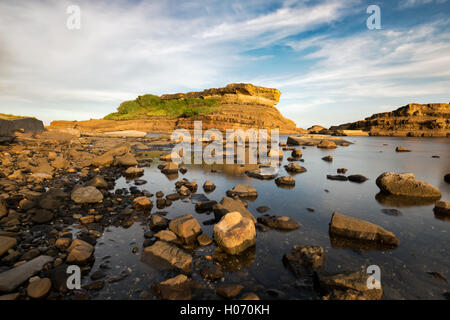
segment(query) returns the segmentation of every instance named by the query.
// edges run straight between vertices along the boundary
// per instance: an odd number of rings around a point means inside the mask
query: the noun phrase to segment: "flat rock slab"
[[[337,212],[334,212],[330,223],[329,232],[333,236],[338,236],[350,239],[365,241],[375,242],[386,245],[398,246],[399,242],[396,236],[392,233],[373,223],[357,218],[347,216]]]
[[[177,268],[188,273],[191,270],[192,256],[183,250],[174,245],[168,243],[163,241],[157,241],[151,246],[144,248],[144,257],[149,254],[154,256],[162,260],[167,263],[172,267]]]
[[[35,274],[41,271],[45,264],[52,262],[53,258],[49,256],[42,255],[31,260],[17,267],[4,272],[0,274],[0,291],[10,292],[16,288]]]

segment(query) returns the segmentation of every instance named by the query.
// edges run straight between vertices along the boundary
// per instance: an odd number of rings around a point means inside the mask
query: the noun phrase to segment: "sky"
[[[409,103],[450,102],[450,0],[401,0],[397,1],[335,0],[236,1],[214,0],[172,1],[102,0],[89,1],[43,0],[0,0],[0,113],[34,116],[48,124],[53,120],[83,120],[101,118],[114,111],[122,101],[135,99],[138,95],[199,91],[207,88],[222,87],[229,83],[246,83],[279,89],[282,94],[277,107],[284,116],[295,121],[298,127],[307,128],[317,123],[326,127],[363,119],[375,113],[390,111]],[[372,15],[366,11],[371,4],[380,7],[381,29],[368,29],[366,21]],[[67,22],[74,14],[66,11],[71,4],[80,8],[80,29],[68,29]]]

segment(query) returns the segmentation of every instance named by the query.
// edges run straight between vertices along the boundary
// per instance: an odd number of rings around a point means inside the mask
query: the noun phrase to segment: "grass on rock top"
[[[128,120],[143,119],[154,116],[163,116],[168,118],[189,117],[199,116],[216,111],[219,107],[219,103],[218,99],[208,98],[187,98],[163,100],[156,95],[146,94],[148,95],[139,96],[137,99],[123,102],[119,105],[117,112],[108,115],[103,119],[110,120]]]
[[[17,119],[34,118],[34,117],[17,116],[16,115],[6,114],[0,113],[0,119],[8,120]]]

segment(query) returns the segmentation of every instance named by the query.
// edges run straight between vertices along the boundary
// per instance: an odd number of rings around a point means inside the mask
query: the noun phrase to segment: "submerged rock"
[[[424,198],[441,198],[441,192],[437,188],[430,184],[426,182],[420,180],[416,180],[413,173],[405,173],[385,172],[379,176],[376,180],[377,185],[383,193],[395,195],[400,196],[417,197]]]
[[[245,217],[240,212],[229,212],[214,227],[214,238],[218,246],[227,253],[232,255],[239,254],[256,243],[256,232],[254,223],[252,220]]]
[[[367,285],[370,274],[366,273],[365,270],[354,272],[347,272],[331,275],[319,274],[318,277],[321,289],[324,293],[323,300],[380,300],[383,292],[379,281],[378,283],[381,289],[371,288]]]
[[[293,230],[297,229],[301,227],[301,225],[290,217],[283,216],[277,217],[278,216],[263,215],[265,216],[258,217],[257,221],[262,224],[268,227],[280,230]]]
[[[379,226],[364,220],[347,216],[337,212],[334,212],[329,227],[329,232],[331,236],[335,236],[362,241],[373,241],[378,243],[387,245],[398,246],[399,242],[397,238],[393,233],[386,230]]]
[[[192,256],[183,250],[172,244],[168,243],[164,241],[156,241],[153,245],[145,248],[143,257],[145,260],[145,256],[149,254],[160,259],[172,267],[177,268],[188,273],[191,270]]]
[[[290,252],[285,254],[283,257],[283,261],[292,272],[298,277],[312,276],[314,271],[322,267],[324,262],[325,256],[323,247],[319,246],[302,245],[294,245]]]

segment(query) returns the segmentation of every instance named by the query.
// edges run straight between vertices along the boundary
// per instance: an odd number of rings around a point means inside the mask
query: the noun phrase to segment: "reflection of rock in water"
[[[381,244],[373,241],[355,240],[342,237],[332,236],[334,237],[330,237],[330,242],[333,248],[342,249],[355,249],[371,251],[378,250],[392,250],[396,248],[395,246],[391,245]]]
[[[400,196],[390,195],[385,194],[380,192],[375,197],[376,201],[385,206],[402,207],[423,206],[430,205],[435,203],[436,199],[430,198],[420,198]]]
[[[177,179],[178,179],[178,173],[174,173],[170,174],[167,174],[165,175],[169,181],[171,181]]]
[[[236,272],[243,269],[250,267],[254,263],[256,254],[256,250],[255,246],[249,248],[242,253],[238,255],[229,255],[223,252],[215,252],[213,255],[213,259],[221,265],[224,271],[232,272]]]

